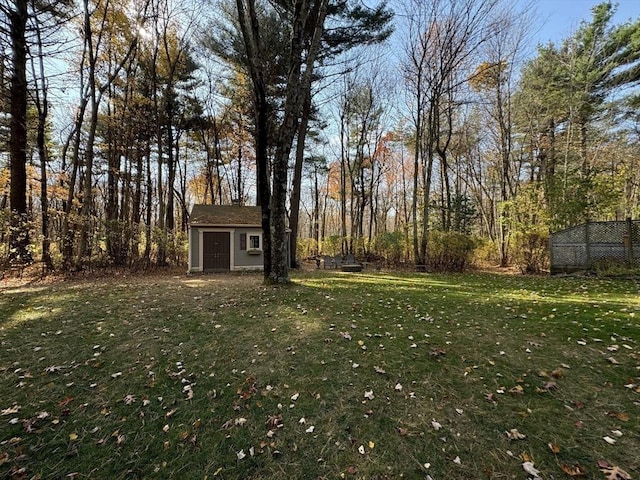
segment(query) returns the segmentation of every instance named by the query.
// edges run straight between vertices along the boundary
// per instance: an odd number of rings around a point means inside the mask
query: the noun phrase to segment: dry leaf
[[[510,394],[515,395],[522,395],[524,392],[523,386],[517,385],[516,386],[510,389],[509,392]]]
[[[556,454],[560,452],[560,448],[557,444],[550,442],[549,441],[548,445],[552,453]]]
[[[616,443],[616,440],[608,436],[604,436],[606,437],[603,437],[603,441],[604,439],[608,444],[612,445]]]
[[[508,438],[512,440],[521,440],[526,438],[526,435],[525,435],[521,433],[516,429],[512,429],[507,432],[505,432]]]
[[[619,363],[614,357],[610,357],[606,359],[608,362],[614,365],[620,365],[620,361]]]
[[[606,476],[606,480],[631,480],[631,477],[628,473],[616,466],[610,466],[607,462],[603,461],[598,461],[598,465],[602,473]]]
[[[521,462],[528,462],[533,463],[533,459],[531,455],[527,452],[523,452],[519,454],[519,458],[523,461]]]
[[[562,464],[561,467],[562,471],[566,474],[571,477],[575,477],[584,476],[586,475],[586,472],[582,466],[578,465],[573,466],[564,464]]]
[[[522,467],[528,475],[532,476],[534,480],[538,480],[540,479],[539,474],[540,473],[535,467],[533,462],[527,461],[528,462],[523,462]]]
[[[21,407],[17,404],[7,409],[3,409],[0,413],[1,416],[4,416],[13,414],[18,413]]]

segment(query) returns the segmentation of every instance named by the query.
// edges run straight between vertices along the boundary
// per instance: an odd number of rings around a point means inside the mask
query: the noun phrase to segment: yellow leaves
[[[479,64],[469,82],[472,88],[477,91],[488,90],[494,88],[502,82],[504,73],[508,67],[507,61],[502,60],[498,62],[483,62]]]
[[[70,441],[74,441],[78,440],[78,436],[77,433],[73,432],[69,434],[69,439]]]

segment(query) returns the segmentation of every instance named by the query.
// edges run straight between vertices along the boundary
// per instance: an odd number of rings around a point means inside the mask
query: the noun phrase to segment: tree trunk
[[[289,221],[290,235],[290,265],[294,267],[298,267],[296,258],[297,246],[297,241],[299,226],[299,216],[301,193],[302,173],[304,158],[306,134],[307,132],[311,107],[311,97],[310,91],[306,93],[303,104],[300,124],[298,128],[294,174],[292,182],[292,190],[290,204],[290,217]]]
[[[32,63],[33,75],[36,83],[35,94],[35,103],[38,114],[37,133],[36,139],[38,155],[40,163],[40,191],[41,213],[42,252],[41,260],[47,269],[53,270],[53,263],[50,252],[49,211],[49,207],[47,177],[47,170],[48,154],[46,146],[46,126],[48,115],[48,106],[47,83],[45,77],[43,46],[40,25],[36,20],[35,27],[38,44],[38,68],[39,72],[37,74],[34,63]]]
[[[26,0],[15,0],[15,9],[9,12],[11,42],[12,48],[12,66],[10,110],[11,114],[9,147],[10,151],[10,174],[11,180],[10,189],[11,227],[9,242],[10,250],[9,258],[10,262],[23,263],[31,263],[32,257],[28,247],[30,242],[26,193],[27,188],[26,160],[27,138],[27,84],[26,75],[27,47],[25,35],[28,13]]]

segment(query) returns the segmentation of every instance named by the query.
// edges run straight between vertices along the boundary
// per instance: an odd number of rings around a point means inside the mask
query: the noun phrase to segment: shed
[[[582,270],[592,270],[600,266],[604,267],[617,265],[635,268],[640,267],[640,221],[628,219],[624,221],[613,221],[589,222],[552,233],[550,237],[550,259],[551,273],[571,272]]]
[[[217,272],[247,270],[263,270],[263,239],[261,223],[261,207],[257,206],[219,205],[194,205],[189,220],[189,255],[189,272]]]

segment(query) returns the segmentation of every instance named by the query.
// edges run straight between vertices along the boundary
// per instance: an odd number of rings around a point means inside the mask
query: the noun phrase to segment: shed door
[[[203,271],[230,271],[230,233],[226,232],[203,232]]]

